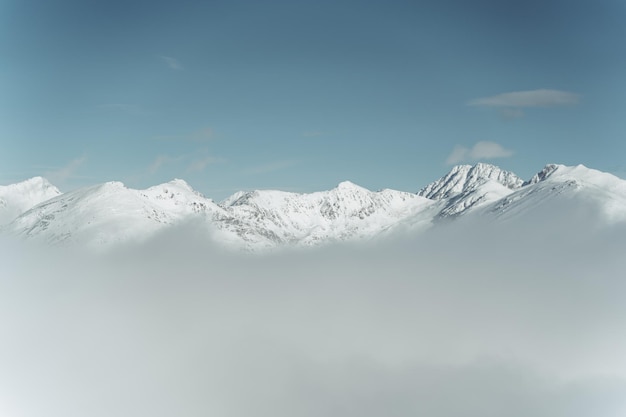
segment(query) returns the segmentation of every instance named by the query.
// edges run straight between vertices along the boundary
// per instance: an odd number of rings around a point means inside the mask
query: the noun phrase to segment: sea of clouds
[[[626,279],[626,230],[623,226],[601,227],[579,215],[569,217],[561,212],[557,216],[515,221],[499,226],[477,221],[443,225],[418,236],[308,250],[288,250],[267,254],[244,254],[225,251],[207,241],[190,225],[171,230],[139,246],[126,245],[103,255],[73,249],[45,249],[3,240],[0,268],[0,415],[8,417],[158,417],[173,416],[284,417],[355,416],[502,417],[620,417],[626,415]]]

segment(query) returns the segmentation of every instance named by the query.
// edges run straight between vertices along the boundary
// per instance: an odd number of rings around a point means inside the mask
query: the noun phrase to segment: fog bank
[[[626,237],[622,227],[600,228],[551,219],[531,225],[513,222],[504,228],[469,222],[457,227],[442,227],[418,236],[375,243],[258,255],[224,252],[186,228],[166,233],[140,246],[131,246],[103,255],[90,255],[81,251],[36,249],[4,240],[0,270],[0,414],[7,417],[162,416],[401,416],[618,417],[626,413],[626,307],[623,303]]]

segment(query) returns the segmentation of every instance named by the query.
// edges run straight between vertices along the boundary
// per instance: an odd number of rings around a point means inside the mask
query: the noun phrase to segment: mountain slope
[[[248,230],[239,232],[242,238],[253,241],[262,235],[275,243],[295,243],[305,245],[312,245],[325,241],[336,241],[373,236],[392,228],[404,219],[412,217],[433,205],[432,201],[410,193],[391,190],[373,192],[347,181],[329,191],[301,194],[269,190],[238,193],[223,201],[220,205],[231,214],[233,218],[239,219]]]
[[[120,182],[111,182],[81,189],[58,196],[36,206],[15,219],[6,229],[11,233],[49,243],[58,244],[65,243],[92,246],[101,246],[119,242],[145,239],[166,226],[199,213],[210,212],[218,214],[221,210],[216,204],[193,191],[184,181],[177,180],[144,190],[135,190],[127,188]]]
[[[500,220],[510,219],[522,217],[527,218],[538,217],[549,211],[559,211],[566,217],[571,214],[576,214],[580,217],[579,221],[590,222],[594,221],[606,224],[612,224],[626,221],[626,181],[611,174],[588,168],[583,165],[579,165],[571,167],[554,164],[549,164],[522,187],[499,200],[479,210],[480,214],[494,216]]]
[[[41,177],[35,177],[19,183],[6,186],[0,186],[0,225],[7,224],[21,214],[40,203],[61,194],[59,190],[45,179]]]
[[[421,189],[417,194],[424,197],[441,202],[441,208],[437,217],[438,219],[458,216],[470,210],[500,199],[522,186],[524,181],[512,172],[505,171],[496,166],[483,163],[479,163],[473,166],[467,165],[455,166],[447,175]]]

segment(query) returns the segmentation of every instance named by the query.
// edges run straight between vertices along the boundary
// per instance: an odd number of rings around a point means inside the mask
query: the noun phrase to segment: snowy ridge
[[[540,218],[543,212],[565,210],[571,212],[582,208],[605,224],[626,222],[626,182],[612,175],[580,166],[571,167],[551,163],[525,182],[512,173],[488,164],[456,166],[447,175],[429,185],[416,194],[388,189],[374,192],[347,181],[330,190],[304,194],[271,190],[260,190],[236,193],[218,204],[200,194],[181,179],[142,190],[129,189],[119,182],[110,182],[62,194],[45,180],[40,178],[1,188],[0,193],[4,207],[20,207],[17,218],[1,228],[4,233],[50,244],[75,245],[99,248],[122,242],[140,242],[177,224],[192,222],[193,227],[220,245],[251,250],[280,247],[285,245],[310,246],[342,241],[370,239],[396,232],[415,233],[432,227],[443,219],[452,219],[468,214],[488,217],[489,221],[502,222],[516,218]]]
[[[584,210],[586,217],[580,221],[588,221],[597,220],[608,225],[626,221],[626,181],[611,174],[588,168],[583,165],[579,165],[571,167],[554,164],[548,164],[521,188],[481,210],[480,214],[494,216],[501,220],[530,216],[541,215],[542,211],[558,209],[570,211]]]
[[[431,201],[411,193],[392,190],[373,192],[347,181],[339,184],[334,190],[304,194],[270,190],[237,193],[220,204],[233,218],[240,219],[242,228],[237,232],[247,240],[258,240],[260,236],[274,243],[295,243],[303,245],[313,245],[325,241],[336,241],[373,236],[395,226],[400,221],[411,216],[432,204]]]
[[[194,192],[185,182],[175,181],[142,191],[127,188],[120,182],[109,182],[60,195],[34,207],[17,218],[7,227],[12,233],[48,243],[57,244],[69,243],[90,246],[102,246],[117,242],[143,240],[162,228],[163,225],[168,225],[194,214],[212,210],[219,212],[218,206]]]
[[[328,242],[367,238],[386,232],[398,225],[402,219],[412,217],[422,209],[433,205],[432,201],[411,193],[389,190],[373,192],[346,181],[331,191],[303,194],[267,190],[237,193],[218,205],[195,191],[184,180],[175,180],[144,190],[129,189],[119,182],[111,182],[81,189],[58,196],[33,207],[5,227],[5,232],[48,244],[77,245],[99,248],[122,242],[141,241],[173,225],[193,220],[214,240],[221,244],[249,249],[270,248],[286,244],[309,246]],[[406,226],[414,229],[427,227],[430,222],[430,216],[426,219],[414,219]]]

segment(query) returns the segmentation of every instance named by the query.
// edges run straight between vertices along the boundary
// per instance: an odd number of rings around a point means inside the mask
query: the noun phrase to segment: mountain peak
[[[33,189],[42,190],[49,190],[55,194],[60,194],[60,191],[45,178],[40,176],[36,176],[17,183],[5,186],[0,186],[4,188],[9,188],[23,190],[35,190]]]
[[[104,183],[96,185],[94,187],[101,190],[106,191],[118,191],[127,188],[124,183],[123,183],[119,181],[109,181]]]
[[[185,189],[189,191],[195,191],[185,180],[176,178],[167,183],[167,184],[181,188]]]
[[[41,185],[48,186],[46,185],[51,185],[49,181],[45,178],[40,176],[36,176],[21,182],[21,184],[28,184]]]
[[[238,206],[245,205],[256,197],[260,194],[258,190],[252,191],[239,191],[228,197],[224,200],[219,203],[220,207]]]
[[[336,190],[345,191],[369,191],[369,190],[354,183],[346,180],[341,182],[337,185]]]
[[[38,204],[61,194],[61,192],[45,178],[37,176],[18,183],[5,186],[0,186],[0,225],[5,224],[13,220],[14,218]]]
[[[449,173],[420,190],[417,194],[424,197],[436,200],[448,198],[463,193],[489,181],[494,181],[510,189],[516,189],[522,186],[523,180],[513,173],[508,171],[503,170],[497,166],[485,163],[478,163],[474,165],[458,165],[453,167]]]

